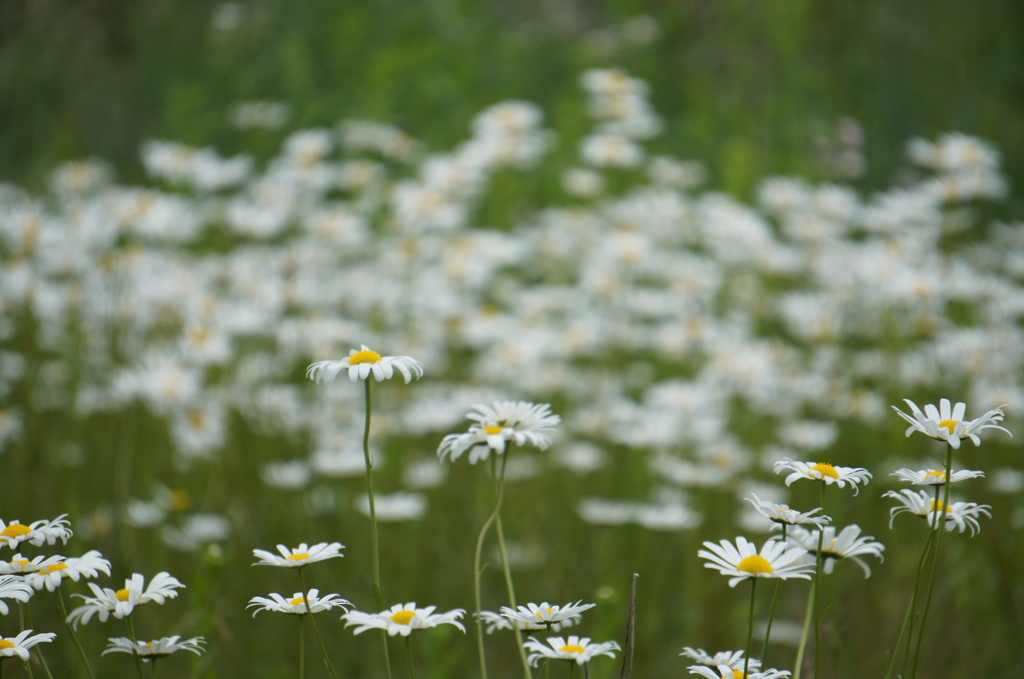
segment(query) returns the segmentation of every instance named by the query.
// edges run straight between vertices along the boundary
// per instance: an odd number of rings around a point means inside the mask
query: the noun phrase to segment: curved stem
[[[411,648],[411,640],[410,636],[406,636],[405,641],[408,663],[409,675],[410,679],[415,679],[415,672]]]
[[[61,587],[57,587],[57,593],[59,606],[69,634],[87,670],[87,673],[90,679],[96,679],[92,670],[86,653],[72,625],[67,621],[68,617],[66,606]]]
[[[935,585],[938,564],[945,530],[946,507],[948,507],[952,474],[952,446],[947,445],[947,451],[945,471],[944,498],[941,507],[933,507],[935,518],[935,525],[934,530],[936,534],[935,549],[932,558],[932,566],[927,594],[920,624],[918,628],[918,636],[910,678],[915,679],[922,646],[923,634],[929,612]]]
[[[755,603],[755,598],[757,577],[751,577],[751,595],[749,613],[748,632],[745,650],[743,676],[747,678],[749,670],[749,664],[753,630]]]
[[[507,591],[511,607],[515,609],[517,605],[514,590],[504,537],[502,522],[499,514],[496,518],[496,532],[498,540],[499,550],[502,561]],[[532,672],[528,662],[521,631],[518,627],[514,627],[513,630],[524,671],[524,675],[529,679],[532,679]]]
[[[496,482],[496,497],[494,509],[483,525],[477,539],[474,557],[474,592],[475,602],[478,652],[482,678],[487,679],[486,658],[483,639],[483,622],[480,615],[482,609],[481,584],[483,543],[490,526],[497,521],[503,501],[505,463],[507,459],[507,454],[502,456],[502,464],[498,472],[496,459],[492,454],[492,472],[495,476]]]
[[[312,612],[308,598],[309,592],[306,586],[302,567],[296,568],[300,581],[300,585],[302,589],[302,595],[305,600],[307,609],[312,627],[325,664],[331,676],[335,679],[337,679],[337,675],[334,669],[318,629],[318,626]]]
[[[367,478],[369,506],[371,523],[371,542],[373,577],[372,589],[376,606],[378,611],[384,610],[380,582],[379,546],[373,479],[373,462],[369,447],[369,440],[372,408],[370,375],[364,380],[365,390],[365,421],[363,439],[363,449],[365,466]],[[386,676],[390,679],[391,674],[386,630],[381,629],[381,636]]]
[[[133,654],[139,679],[143,679],[142,662],[137,649],[138,642],[132,617],[130,614],[126,616],[130,637],[133,643]]]
[[[927,538],[919,560],[915,581],[912,593],[898,639],[892,653],[886,672],[885,679],[890,679],[899,654],[899,650],[910,627],[916,605],[921,578],[934,540],[934,531],[929,529]],[[906,665],[909,659],[910,640],[908,639],[907,647],[905,651],[902,673],[906,673]]]
[[[809,594],[802,634],[799,644],[797,654],[793,676],[794,679],[800,679],[807,641],[809,636],[809,631],[813,608],[813,604],[816,596],[816,592],[818,581],[814,580]]]

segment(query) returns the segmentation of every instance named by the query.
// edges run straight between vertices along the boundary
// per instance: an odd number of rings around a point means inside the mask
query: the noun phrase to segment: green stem
[[[946,511],[949,501],[952,476],[952,446],[947,445],[947,453],[945,469],[944,499],[941,507],[935,507],[935,525],[934,530],[936,534],[935,549],[932,558],[932,566],[927,594],[920,624],[918,628],[918,636],[910,678],[912,679],[916,677],[926,622],[929,613],[936,580],[937,570],[944,534]]]
[[[917,597],[923,572],[934,541],[934,531],[929,528],[928,535],[917,567],[915,581],[911,596],[897,642],[893,649],[885,675],[885,679],[890,679],[905,636],[910,628],[914,613],[916,609]],[[905,674],[910,654],[910,639],[908,639],[904,655],[903,667],[901,673]],[[938,487],[936,487],[936,495],[938,492]]]
[[[481,583],[482,565],[481,567],[483,545],[487,532],[492,524],[498,519],[503,500],[505,464],[507,460],[507,454],[502,456],[502,464],[499,473],[497,469],[496,459],[492,454],[492,473],[495,473],[496,483],[496,497],[495,506],[491,514],[483,525],[477,539],[474,557],[474,587],[475,605],[477,614],[476,618],[478,653],[481,669],[482,679],[487,679],[486,658],[483,639],[483,622],[480,614],[482,610]]]
[[[820,601],[821,587],[815,586],[814,591],[814,622],[815,626],[814,641],[814,677],[817,679],[820,675],[818,670],[819,648],[820,624]],[[818,552],[816,562],[816,584],[820,581],[822,576],[824,527],[819,527],[819,531]],[[823,481],[820,486],[820,504],[824,512],[824,498],[826,485]]]
[[[19,612],[19,624],[21,633],[27,629],[25,620],[26,612],[26,604],[19,602],[18,606]],[[26,662],[23,664],[30,679],[33,677],[33,673],[30,662]]]
[[[409,675],[410,679],[415,679],[415,672],[411,648],[411,640],[410,636],[406,636],[405,641],[408,663]]]
[[[757,577],[751,577],[751,593],[747,640],[745,648],[744,667],[743,674],[744,678],[748,676],[750,655],[752,640],[755,605],[755,598]]]
[[[72,625],[67,621],[68,617],[66,606],[61,587],[57,587],[57,593],[59,606],[69,634],[87,670],[87,673],[90,679],[96,679],[92,670],[86,653]]]
[[[781,583],[781,579],[776,579],[776,582],[772,598],[765,636],[762,647],[762,652],[760,658],[763,664],[766,664],[767,650],[771,633],[776,605],[779,591]],[[781,524],[782,528],[782,541],[785,545],[787,537],[787,524]]]
[[[813,604],[816,596],[817,579],[812,584],[811,590],[809,594],[802,634],[798,647],[797,656],[793,676],[794,679],[800,679],[807,641],[809,636],[809,631],[813,608]]]
[[[498,540],[499,550],[502,561],[507,590],[511,608],[515,609],[517,607],[510,567],[506,549],[501,518],[499,514],[496,518],[496,532]],[[532,679],[532,672],[528,662],[521,631],[518,627],[514,627],[513,630],[524,671],[524,675],[529,679]]]
[[[306,615],[298,615],[299,621],[299,662],[298,679],[304,679],[304,675],[305,665],[304,661],[305,651],[304,649],[305,645],[304,624]]]
[[[313,615],[308,598],[309,592],[306,586],[302,567],[296,569],[298,573],[302,590],[302,595],[305,601],[311,624],[325,664],[331,676],[335,679],[337,679],[337,675],[334,669],[319,632],[317,623]]]
[[[133,654],[139,679],[143,679],[142,661],[137,648],[138,642],[134,626],[133,620],[130,614],[126,618],[130,637],[133,643]]]
[[[365,390],[365,422],[363,438],[363,445],[364,459],[367,478],[369,504],[371,524],[371,542],[373,577],[373,594],[378,612],[384,610],[380,582],[380,574],[378,528],[376,515],[373,479],[373,465],[372,458],[369,448],[369,440],[372,408],[371,391],[371,375],[364,380]],[[391,679],[391,674],[386,630],[381,629],[381,636],[383,653],[387,678]]]

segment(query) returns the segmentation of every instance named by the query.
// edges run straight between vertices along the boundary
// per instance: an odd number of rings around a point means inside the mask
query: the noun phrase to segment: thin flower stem
[[[502,465],[498,473],[496,459],[492,456],[492,471],[497,479],[501,479],[496,484],[496,495],[495,506],[491,514],[483,525],[477,539],[474,557],[474,587],[475,605],[477,614],[476,619],[478,652],[481,668],[481,675],[483,679],[487,679],[486,658],[483,639],[483,622],[481,616],[482,608],[481,583],[482,565],[481,567],[483,543],[490,526],[498,519],[503,499],[504,486],[502,482],[504,477],[505,463],[507,459],[507,454],[502,459]]]
[[[57,587],[57,593],[59,606],[69,634],[87,670],[87,673],[90,679],[96,679],[92,670],[86,653],[72,625],[67,621],[68,617],[66,606],[61,587]]]
[[[917,596],[921,580],[934,540],[934,530],[929,530],[917,569],[916,577],[912,593],[898,639],[892,653],[884,679],[890,679],[899,654],[899,650],[910,626],[916,608]],[[907,663],[909,659],[910,639],[908,639],[904,655],[903,668],[901,673],[905,673]]]
[[[334,669],[320,634],[317,623],[313,615],[308,598],[308,590],[306,586],[302,567],[296,568],[300,581],[300,585],[302,589],[302,595],[306,602],[306,607],[310,617],[310,621],[316,638],[323,657],[324,662],[331,676],[335,679],[337,679],[337,675]]]
[[[514,591],[509,562],[506,549],[501,518],[499,514],[496,518],[496,532],[498,540],[499,550],[503,566],[510,606],[515,609],[517,605]],[[513,630],[524,671],[524,675],[529,679],[532,679],[532,672],[528,662],[521,631],[518,627],[514,627]],[[502,484],[504,480],[502,477]]]
[[[36,654],[48,678],[53,679],[52,673],[50,671],[41,648],[37,648]],[[27,626],[32,629],[34,626],[31,615],[31,610],[26,603],[25,608],[25,613],[27,621]],[[25,627],[23,624],[23,630]]]
[[[29,628],[26,627],[26,604],[19,602],[18,606],[19,612],[19,621],[20,631],[22,632]],[[30,679],[32,679],[33,675],[31,664],[25,661],[24,666]]]
[[[814,646],[814,678],[818,679],[819,675],[818,667],[819,653],[820,619],[820,603],[821,587],[817,586],[814,589],[814,613],[815,623]],[[821,580],[822,575],[824,527],[819,527],[819,537],[816,564],[816,583]],[[826,484],[823,481],[820,485],[820,504],[824,512],[824,500]]]
[[[924,631],[933,595],[937,571],[944,534],[946,511],[949,501],[952,476],[952,446],[947,445],[947,453],[945,465],[945,480],[942,507],[932,507],[935,514],[935,526],[933,530],[936,534],[935,549],[932,558],[932,566],[927,595],[918,631],[918,635],[910,679],[915,679],[923,641]]]
[[[304,675],[305,665],[304,661],[305,653],[304,646],[305,648],[305,638],[304,629],[305,615],[301,615],[296,616],[299,618],[299,662],[298,679],[304,679]]]
[[[411,640],[410,636],[406,636],[405,641],[408,663],[409,675],[410,679],[415,679],[415,672],[411,648]]]
[[[130,614],[126,618],[130,637],[133,643],[133,654],[139,679],[143,679],[142,662],[137,649],[138,642],[134,626],[133,620]]]
[[[813,608],[813,604],[816,596],[816,591],[818,582],[815,579],[812,583],[811,590],[808,596],[808,600],[802,634],[798,647],[797,654],[793,676],[794,679],[800,679],[807,641],[809,636],[809,631]]]
[[[751,577],[751,595],[749,612],[748,631],[745,649],[743,676],[748,676],[750,655],[752,641],[755,603],[756,587],[757,577]]]
[[[767,650],[772,628],[776,604],[781,583],[781,579],[777,579],[774,590],[764,639],[760,658],[762,663],[766,663]],[[787,538],[787,531],[788,525],[782,522],[782,542],[785,543]]]
[[[378,528],[376,515],[373,479],[373,464],[369,446],[372,407],[371,392],[371,382],[369,374],[364,381],[365,389],[365,422],[363,438],[363,450],[367,479],[369,504],[371,524],[371,543],[373,574],[373,583],[372,588],[377,610],[384,610],[380,581],[379,547],[378,538]],[[391,679],[391,673],[386,630],[381,629],[381,636],[386,676]]]

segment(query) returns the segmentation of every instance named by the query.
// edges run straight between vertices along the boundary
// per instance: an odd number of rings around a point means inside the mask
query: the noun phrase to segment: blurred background
[[[840,525],[857,523],[889,547],[868,581],[854,564],[840,563],[825,584],[822,677],[880,677],[902,620],[924,539],[920,520],[901,515],[889,529],[891,470],[942,464],[943,448],[922,436],[909,439],[889,406],[966,399],[971,418],[1006,402],[1012,439],[991,431],[980,451],[966,443],[955,465],[987,471],[961,498],[992,506],[979,536],[949,534],[920,674],[958,676],[1014,671],[1024,595],[1020,579],[1024,312],[1024,3],[767,0],[238,2],[0,1],[0,496],[0,518],[27,522],[67,513],[76,532],[64,555],[99,548],[114,564],[110,588],[134,572],[169,571],[189,586],[178,600],[137,612],[141,636],[206,636],[205,656],[168,659],[167,676],[279,678],[295,671],[298,629],[292,617],[244,611],[250,597],[299,591],[293,572],[252,566],[251,550],[340,540],[347,556],[308,569],[309,584],[372,609],[361,449],[363,395],[359,384],[312,385],[303,375],[310,361],[341,357],[364,342],[384,354],[412,354],[427,367],[424,381],[375,385],[373,449],[380,459],[384,600],[471,608],[473,539],[494,502],[486,465],[438,464],[435,452],[443,434],[465,430],[470,405],[500,398],[549,402],[564,419],[550,452],[514,451],[505,509],[520,602],[598,602],[571,633],[622,642],[632,573],[639,572],[636,676],[687,676],[682,646],[738,650],[745,639],[748,588],[732,589],[695,556],[703,541],[769,535],[744,500],[752,492],[808,511],[819,504],[818,487],[800,480],[788,492],[771,464],[783,456],[870,468],[876,480],[858,495],[829,488],[825,511]],[[424,677],[478,677],[474,641],[447,627],[414,635],[414,654]],[[333,615],[321,617],[338,668],[347,676],[383,676],[373,635],[353,637]],[[809,586],[784,584],[767,665],[791,670]],[[98,655],[109,637],[126,635],[122,620],[81,629],[99,677],[132,671],[128,657]],[[510,637],[488,640],[494,678],[520,676]],[[56,676],[84,676],[66,636],[44,650]],[[507,605],[493,543],[488,545],[484,608]],[[31,602],[36,631],[64,631],[46,591]],[[618,677],[619,661],[598,659],[590,676]],[[307,676],[324,676],[312,640],[307,638]],[[404,648],[394,644],[391,668],[404,673]],[[757,607],[763,625],[771,598],[766,586]],[[27,557],[63,549],[22,547]]]

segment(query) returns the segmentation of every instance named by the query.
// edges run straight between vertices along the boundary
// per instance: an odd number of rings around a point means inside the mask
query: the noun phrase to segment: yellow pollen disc
[[[9,563],[19,565],[21,568],[23,570],[29,566],[31,562],[27,560],[13,560]]]
[[[954,432],[956,427],[960,422],[951,420],[946,420],[940,422],[938,426],[941,428],[946,428],[951,436]]]
[[[487,435],[494,435],[499,434],[503,431],[504,427],[500,425],[493,425],[482,428]]]
[[[404,610],[394,614],[389,618],[394,622],[403,625],[408,625],[411,623],[412,619],[416,617],[416,611]]]
[[[375,363],[382,360],[382,356],[378,353],[371,350],[361,350],[350,356],[348,360],[349,365],[355,365],[365,363]]]
[[[737,569],[741,571],[747,572],[753,575],[769,575],[774,573],[774,570],[769,562],[763,557],[759,555],[752,555],[745,558],[737,565]]]
[[[944,471],[929,471],[925,476],[925,480],[932,479],[939,481],[944,481],[946,476]]]
[[[63,563],[58,563],[42,569],[38,572],[42,574],[47,574],[67,569],[67,565]]]
[[[830,477],[835,479],[839,479],[839,475],[833,465],[826,463],[818,463],[809,468],[812,471],[817,471],[823,477]]]
[[[732,679],[745,679],[745,677],[744,673],[740,670],[733,670],[732,673]]]
[[[564,645],[560,650],[560,652],[579,654],[585,653],[585,649],[582,646],[576,645]]]
[[[287,560],[301,561],[310,558],[311,555],[308,553],[296,553],[284,558]]]
[[[951,508],[947,506],[941,501],[932,501],[931,506],[931,510],[932,512],[945,510],[946,513],[951,512]]]
[[[168,496],[169,504],[174,511],[186,511],[190,509],[192,504],[192,499],[190,493],[186,490],[181,489],[171,490]]]
[[[31,527],[21,524],[15,523],[7,526],[0,535],[7,537],[17,537],[25,535],[31,532]]]
[[[297,597],[289,600],[289,604],[296,606],[308,603],[304,597]]]
[[[0,638],[0,649],[5,649],[14,648],[15,644],[5,639]]]
[[[153,646],[153,642],[151,641],[147,641],[149,642],[145,642],[151,649]]]
[[[116,596],[119,601],[125,602],[129,601],[130,597],[130,589],[121,589],[116,592]]]

